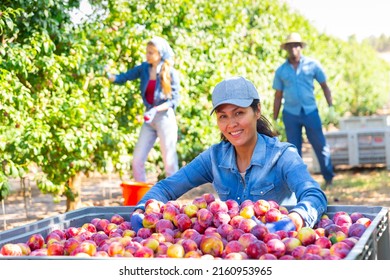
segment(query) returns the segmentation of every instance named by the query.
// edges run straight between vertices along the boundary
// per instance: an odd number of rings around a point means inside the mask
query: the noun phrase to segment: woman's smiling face
[[[219,128],[222,133],[230,143],[236,147],[243,147],[255,144],[257,140],[257,120],[261,117],[260,108],[256,112],[250,107],[245,108],[230,104],[223,104],[218,106],[216,110],[217,122]]]

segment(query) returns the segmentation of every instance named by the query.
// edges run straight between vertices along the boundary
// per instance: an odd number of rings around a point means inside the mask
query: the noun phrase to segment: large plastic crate
[[[353,144],[353,139],[351,139],[351,135],[347,132],[341,131],[336,132],[328,133],[324,136],[326,136],[327,145],[329,146],[332,158],[333,165],[345,165],[351,164],[351,159],[353,162],[353,154],[350,153],[354,149]]]
[[[329,146],[333,165],[335,166],[342,165],[356,166],[364,164],[385,164],[388,170],[390,170],[390,128],[378,128],[374,129],[355,130],[347,131],[337,131],[325,133],[326,141]],[[312,150],[313,164],[313,171],[319,171],[319,167],[317,159],[313,151]]]
[[[339,122],[340,130],[352,130],[373,129],[382,128],[386,127],[390,127],[390,115],[383,115],[379,116],[357,116],[351,117],[341,118]]]
[[[348,133],[350,132],[345,131],[336,131],[332,132],[325,133],[326,140],[330,150],[332,161],[333,166],[346,165],[357,165],[357,154],[355,154],[357,142],[356,144],[353,138],[355,136]],[[317,157],[312,147],[310,145],[311,151],[312,162],[310,171],[314,173],[320,173],[320,168]]]
[[[390,129],[371,129],[367,131],[365,130],[356,132],[358,145],[358,160],[360,164],[371,163],[375,164],[380,163],[386,164],[390,168]]]
[[[376,206],[354,206],[349,205],[347,206],[328,206],[327,213],[331,218],[337,211],[344,211],[350,214],[354,212],[360,212],[371,219],[372,221],[370,225],[366,230],[354,247],[345,259],[350,260],[390,260],[390,248],[389,215],[388,208]]]
[[[29,236],[36,233],[41,233],[44,237],[50,232],[56,229],[64,229],[72,226],[79,227],[96,217],[109,219],[115,214],[119,214],[129,221],[130,215],[134,208],[130,206],[119,206],[117,207],[88,207],[52,217],[36,222],[5,231],[0,233],[0,247],[7,243],[26,242]],[[389,224],[388,220],[389,216],[388,209],[384,207],[358,206],[328,206],[327,213],[331,218],[337,211],[344,211],[348,213],[352,213],[358,211],[362,213],[367,217],[372,219],[371,224],[346,258],[350,260],[371,259],[390,260],[389,229]],[[45,258],[49,259],[54,257],[36,257],[32,256],[12,257],[4,257],[4,258],[19,259],[40,259]],[[73,257],[67,256],[59,258],[70,259]]]
[[[66,213],[43,219],[42,220],[1,232],[0,235],[0,247],[5,244],[10,242],[14,243],[19,242],[26,242],[29,236],[36,233],[39,233],[45,236],[50,232],[56,229],[63,229],[71,227],[79,227],[96,217],[110,219],[115,214],[121,214],[128,222],[130,219],[130,215],[133,211],[134,207],[126,206],[120,206],[118,207],[87,207],[72,211]]]

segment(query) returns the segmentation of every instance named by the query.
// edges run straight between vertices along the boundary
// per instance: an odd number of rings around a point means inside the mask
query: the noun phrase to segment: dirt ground
[[[23,191],[19,181],[11,181],[11,195],[0,204],[0,231],[7,230],[53,216],[64,213],[66,206],[65,197],[55,204],[51,195],[42,194],[36,186],[32,183],[27,185]],[[115,176],[109,177],[98,174],[94,174],[88,177],[84,177],[82,181],[82,207],[101,206],[122,206],[124,200],[122,196],[121,179]],[[366,205],[390,207],[390,188],[387,186],[373,191],[368,190],[364,193],[355,192],[351,194],[341,188],[337,188],[325,190],[328,200],[328,205]],[[204,193],[210,192],[217,196],[210,184],[206,184],[195,189],[187,193],[178,200],[183,203],[190,201]],[[343,169],[345,170],[337,170],[335,179],[351,176],[369,176],[370,170]],[[310,169],[312,163],[310,154],[307,152],[304,156],[304,160]],[[324,179],[318,174],[312,174],[315,180],[322,184]]]

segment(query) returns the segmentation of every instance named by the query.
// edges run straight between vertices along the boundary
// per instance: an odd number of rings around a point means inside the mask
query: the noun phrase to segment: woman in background
[[[124,84],[128,81],[140,79],[140,89],[143,102],[145,106],[144,121],[134,151],[132,163],[132,168],[134,180],[138,182],[147,182],[146,178],[145,163],[149,153],[153,147],[158,137],[160,145],[166,176],[172,176],[178,169],[178,160],[176,148],[178,136],[178,128],[175,113],[179,100],[180,81],[178,74],[174,68],[173,57],[174,53],[166,40],[160,37],[154,37],[147,43],[146,50],[146,61],[124,73],[116,75],[109,73],[106,67],[108,79],[113,83],[118,84]]]

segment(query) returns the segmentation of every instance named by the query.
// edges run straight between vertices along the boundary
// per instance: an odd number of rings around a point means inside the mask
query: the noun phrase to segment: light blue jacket
[[[224,141],[214,145],[200,154],[196,158],[173,175],[157,183],[140,201],[136,208],[143,208],[146,201],[151,198],[159,200],[165,203],[170,200],[176,200],[185,193],[198,186],[211,182],[221,200],[233,199],[240,203],[248,199],[255,201],[260,199],[273,200],[282,205],[289,206],[290,210],[299,213],[307,225],[312,227],[327,210],[327,198],[317,182],[310,175],[305,164],[294,146],[288,143],[279,141],[276,137],[272,138],[262,134],[258,134],[258,138],[251,162],[247,169],[244,182],[237,167],[234,147],[230,142]]]
[[[161,87],[159,71],[161,69],[161,65],[159,65],[157,73],[156,84],[154,95],[154,104],[149,104],[146,99],[145,93],[148,83],[150,79],[149,70],[151,66],[148,62],[143,62],[143,63],[133,68],[128,70],[127,72],[116,75],[115,84],[123,84],[130,80],[134,80],[140,78],[140,88],[143,101],[146,108],[146,111],[150,109],[163,103],[168,102],[173,109],[176,110],[180,97],[179,93],[180,87],[180,82],[178,74],[176,70],[172,67],[170,68],[172,93],[172,99],[166,99]]]

